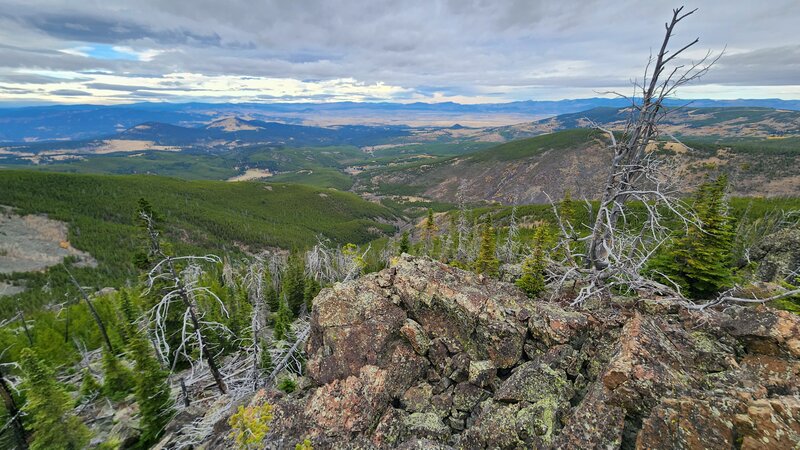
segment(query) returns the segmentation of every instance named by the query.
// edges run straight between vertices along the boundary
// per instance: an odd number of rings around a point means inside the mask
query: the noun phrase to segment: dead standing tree
[[[243,283],[247,290],[252,307],[251,319],[252,347],[252,353],[253,357],[252,366],[252,380],[254,389],[258,387],[261,370],[260,366],[263,351],[268,351],[262,347],[262,335],[263,331],[266,327],[266,318],[269,314],[268,306],[265,300],[265,269],[263,260],[256,258],[255,261],[248,265],[247,272],[244,277]]]
[[[670,68],[670,63],[687,50],[699,42],[699,37],[671,54],[668,47],[676,25],[697,10],[682,13],[683,7],[673,10],[672,20],[665,24],[666,32],[655,61],[651,58],[646,67],[643,82],[635,85],[637,92],[640,88],[641,99],[632,98],[631,115],[619,140],[611,130],[595,127],[608,135],[614,153],[602,198],[596,214],[589,241],[586,260],[587,266],[601,271],[615,262],[612,260],[616,245],[617,226],[624,214],[627,203],[632,200],[640,200],[646,203],[658,202],[674,210],[683,218],[687,218],[679,200],[664,188],[664,183],[668,178],[663,176],[662,163],[650,151],[649,145],[659,137],[658,123],[667,112],[664,108],[663,101],[675,92],[677,88],[703,76],[718,59],[710,60],[710,53],[689,66],[679,65]]]
[[[164,281],[168,284],[166,292],[151,310],[152,320],[155,325],[155,336],[160,347],[168,354],[169,348],[165,323],[170,304],[177,299],[181,301],[185,309],[183,316],[182,339],[179,347],[176,351],[176,359],[181,352],[188,358],[187,349],[191,335],[196,340],[196,344],[200,352],[200,359],[205,358],[212,376],[219,391],[225,395],[227,388],[213,354],[203,333],[204,325],[211,325],[222,326],[221,324],[209,324],[202,321],[202,315],[198,312],[194,299],[195,293],[202,292],[212,296],[218,301],[222,309],[226,311],[223,302],[207,288],[197,285],[192,279],[196,280],[197,276],[190,278],[188,283],[176,267],[176,262],[182,261],[216,263],[221,263],[220,259],[214,255],[174,257],[165,253],[162,248],[159,239],[159,233],[156,229],[153,219],[147,212],[141,211],[140,216],[146,227],[149,239],[151,254],[160,260],[147,274],[147,288],[142,295],[148,294],[160,281]],[[187,330],[190,323],[192,328],[191,334]]]
[[[664,100],[675,93],[676,89],[703,76],[720,56],[712,59],[710,52],[695,63],[673,65],[675,59],[700,41],[696,39],[674,52],[668,49],[676,25],[696,11],[684,13],[682,7],[673,10],[672,20],[665,24],[666,32],[657,56],[649,60],[641,83],[634,83],[634,95],[630,98],[631,102],[629,119],[621,133],[592,124],[597,129],[607,135],[613,155],[600,202],[596,211],[589,210],[592,221],[589,234],[579,240],[585,242],[585,253],[578,252],[573,245],[562,245],[571,253],[565,260],[570,264],[556,277],[563,283],[568,280],[580,280],[582,287],[573,303],[579,304],[591,297],[605,294],[614,286],[633,290],[648,289],[653,290],[653,283],[641,276],[641,270],[657,249],[669,239],[671,231],[663,222],[663,214],[666,210],[687,224],[697,222],[691,211],[680,198],[671,168],[652,151],[652,145],[659,137],[659,122],[668,113],[663,104]],[[640,230],[627,230],[630,202],[636,202],[645,208],[646,217]],[[556,212],[565,241],[575,241],[575,236],[566,230],[575,230],[571,223],[563,223]],[[621,97],[629,98],[621,94],[613,93]],[[583,268],[577,265],[583,260]]]
[[[665,224],[665,212],[686,226],[702,227],[692,210],[680,197],[681,187],[674,168],[653,151],[653,145],[660,136],[659,123],[669,112],[662,103],[680,87],[705,75],[721,56],[712,57],[711,51],[695,62],[674,65],[676,58],[699,42],[696,38],[673,53],[668,49],[676,25],[696,11],[683,12],[682,7],[673,10],[672,19],[665,24],[666,32],[657,56],[649,60],[641,83],[634,83],[634,95],[631,99],[630,116],[623,130],[618,133],[594,124],[595,128],[607,135],[613,155],[602,197],[596,212],[587,204],[593,221],[588,236],[578,240],[586,242],[586,253],[572,252],[569,242],[574,240],[574,226],[562,220],[555,205],[554,210],[563,235],[562,248],[567,249],[566,265],[559,265],[558,273],[551,273],[561,287],[569,280],[579,281],[582,286],[572,304],[579,304],[591,297],[608,294],[611,288],[660,295],[666,299],[678,302],[691,309],[701,309],[728,302],[762,303],[798,294],[800,289],[780,293],[767,298],[743,298],[733,295],[735,289],[722,293],[715,299],[699,304],[685,297],[676,283],[660,283],[642,275],[643,270],[656,251],[670,240],[673,230]],[[645,214],[642,227],[637,230],[627,228],[630,204],[634,202],[644,208]],[[584,261],[583,268],[578,265],[580,260]],[[668,136],[682,145],[674,136]]]

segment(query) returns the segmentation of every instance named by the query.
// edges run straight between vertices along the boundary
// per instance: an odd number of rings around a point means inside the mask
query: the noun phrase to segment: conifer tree
[[[80,389],[80,393],[82,398],[90,398],[101,392],[102,388],[101,384],[98,381],[91,373],[89,369],[85,368],[83,372],[83,376],[82,383]]]
[[[311,312],[313,305],[313,300],[319,293],[321,289],[321,285],[316,279],[312,278],[308,278],[305,280],[304,295],[304,300],[307,310]]]
[[[673,245],[663,254],[656,258],[651,266],[658,273],[666,275],[670,281],[678,284],[686,294],[693,298],[708,298],[733,284],[733,244],[735,234],[733,220],[728,214],[728,205],[724,195],[727,184],[727,176],[721,175],[716,181],[703,183],[696,192],[693,206],[699,223],[701,227],[691,224],[685,234],[674,241]]]
[[[288,337],[290,330],[290,326],[293,320],[293,318],[291,310],[286,299],[284,299],[279,302],[279,306],[274,318],[273,330],[274,340],[283,340]]]
[[[446,237],[442,245],[441,260],[447,263],[453,260],[456,256],[458,245],[458,228],[455,214],[450,214],[450,221]]]
[[[407,253],[409,253],[411,248],[409,236],[409,232],[408,231],[404,231],[401,238],[399,245],[399,249],[398,250],[400,254]]]
[[[133,374],[130,369],[121,362],[119,358],[108,351],[104,349],[102,357],[102,364],[104,375],[103,394],[113,400],[122,400],[133,390],[135,382]]]
[[[428,256],[433,256],[434,246],[434,238],[438,229],[435,222],[433,210],[430,207],[427,212],[427,217],[424,224],[423,229],[423,233],[425,241],[425,251]]]
[[[479,253],[474,265],[474,270],[478,273],[493,277],[498,276],[500,263],[496,255],[496,232],[492,224],[490,215],[483,227],[481,235],[481,240]]]
[[[268,372],[272,371],[274,368],[274,364],[270,350],[269,352],[270,347],[269,342],[265,339],[261,341],[261,348],[263,349],[261,353],[260,367],[263,371]]]
[[[575,205],[573,200],[571,196],[571,190],[566,190],[563,198],[559,206],[559,214],[562,220],[566,223],[574,223],[575,217]]]
[[[56,382],[53,372],[43,364],[31,349],[27,348],[21,351],[20,362],[23,374],[23,386],[27,400],[22,409],[27,416],[33,432],[33,436],[30,446],[30,450],[81,450],[89,443],[90,431],[72,412],[72,400],[63,387]]]
[[[135,363],[136,378],[134,392],[139,406],[141,435],[140,440],[143,448],[156,440],[172,417],[174,412],[167,372],[163,370],[154,355],[152,348],[141,333],[136,333],[132,336],[128,349],[130,357]]]
[[[545,226],[541,225],[535,229],[531,254],[525,259],[522,268],[522,276],[516,281],[516,285],[522,289],[528,297],[533,298],[537,297],[545,288],[545,273],[546,265],[544,248],[546,232],[545,231]]]
[[[286,301],[294,316],[299,315],[304,304],[305,290],[305,277],[303,263],[298,255],[292,255],[289,259],[285,272],[282,278],[282,288],[281,297]]]
[[[134,254],[133,259],[134,266],[140,270],[146,270],[150,268],[154,262],[153,255],[149,247],[149,241],[143,238],[139,244],[139,250]],[[152,207],[150,203],[144,198],[140,198],[137,203],[136,215],[134,219],[136,223],[138,223],[144,227],[148,225],[142,222],[141,214],[143,213],[152,218],[153,225],[163,222],[156,212]]]
[[[135,330],[135,324],[138,316],[138,312],[132,301],[131,297],[127,289],[121,289],[118,295],[119,303],[120,328],[121,334],[126,344],[130,339]]]
[[[280,299],[280,295],[279,291],[275,288],[270,279],[266,283],[265,301],[270,311],[276,311],[279,307]]]

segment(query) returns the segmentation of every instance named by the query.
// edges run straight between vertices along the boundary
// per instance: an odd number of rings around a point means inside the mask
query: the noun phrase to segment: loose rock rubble
[[[294,394],[270,393],[274,416],[266,448],[291,448],[308,437],[316,448],[494,449],[539,448],[742,449],[798,447],[800,440],[800,316],[763,307],[732,307],[722,311],[692,312],[653,300],[616,299],[578,311],[556,304],[527,299],[512,285],[494,281],[429,260],[405,255],[393,268],[324,290],[315,300],[307,366],[310,387]],[[206,447],[223,448],[231,444],[223,431]]]

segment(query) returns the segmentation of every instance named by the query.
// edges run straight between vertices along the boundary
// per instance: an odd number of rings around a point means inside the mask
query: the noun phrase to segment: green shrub
[[[289,377],[284,377],[279,380],[277,384],[278,389],[287,393],[293,393],[297,388],[297,384],[295,380]]]

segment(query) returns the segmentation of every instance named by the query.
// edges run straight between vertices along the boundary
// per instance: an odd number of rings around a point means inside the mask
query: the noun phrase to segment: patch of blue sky
[[[106,44],[91,44],[80,49],[88,56],[96,59],[117,60],[138,60],[139,56],[135,53],[122,48]]]

